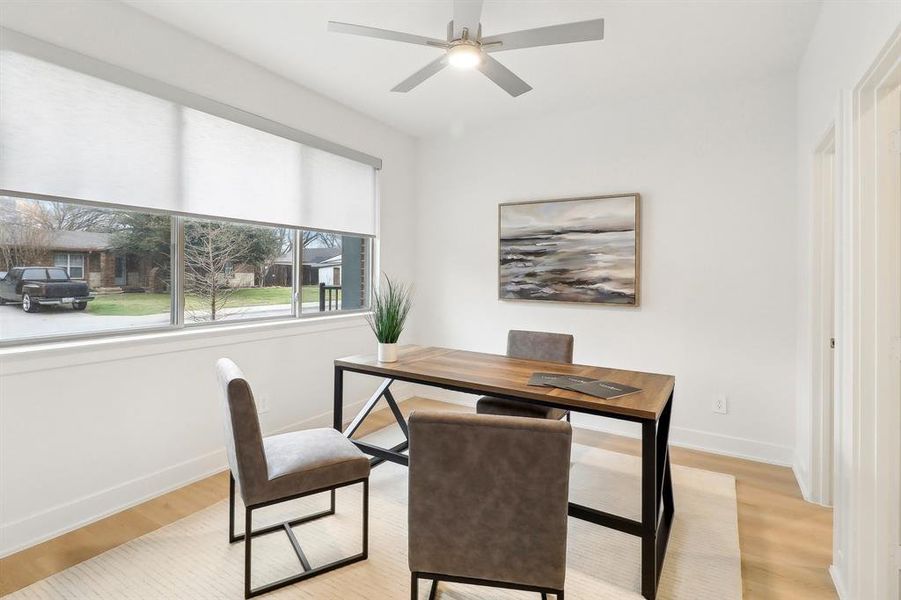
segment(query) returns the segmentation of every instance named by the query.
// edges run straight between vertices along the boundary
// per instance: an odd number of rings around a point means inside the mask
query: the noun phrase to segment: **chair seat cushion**
[[[263,443],[267,466],[268,480],[260,497],[252,499],[256,503],[358,480],[367,477],[370,471],[370,460],[349,440],[339,431],[329,428],[319,428],[275,435],[263,438]]]
[[[563,418],[566,414],[565,410],[557,408],[487,396],[483,396],[478,400],[476,409],[478,414],[483,414],[551,419],[556,420]]]

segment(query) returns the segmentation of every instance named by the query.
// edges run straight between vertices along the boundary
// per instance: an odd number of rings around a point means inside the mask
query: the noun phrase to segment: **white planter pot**
[[[397,362],[397,343],[378,343],[378,358],[379,362]]]

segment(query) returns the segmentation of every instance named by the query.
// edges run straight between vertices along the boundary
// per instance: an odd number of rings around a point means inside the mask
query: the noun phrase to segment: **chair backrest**
[[[222,358],[217,361],[218,378],[220,386],[224,421],[226,450],[230,469],[243,498],[250,496],[268,480],[267,466],[258,416],[251,388],[239,367],[230,359]]]
[[[572,363],[574,339],[572,335],[542,332],[517,330],[510,330],[508,334],[507,347],[507,357],[566,363]]]
[[[565,576],[569,475],[572,429],[566,421],[460,413],[414,411],[409,420],[410,445],[409,482],[409,562],[411,571],[449,575],[562,589]]]

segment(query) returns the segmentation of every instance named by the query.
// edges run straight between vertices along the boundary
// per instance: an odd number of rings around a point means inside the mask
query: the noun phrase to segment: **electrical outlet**
[[[714,400],[712,409],[714,413],[721,414],[728,414],[728,404],[727,399],[725,395],[718,395]]]
[[[258,414],[263,414],[268,412],[270,408],[268,395],[261,395],[256,399],[257,409]]]

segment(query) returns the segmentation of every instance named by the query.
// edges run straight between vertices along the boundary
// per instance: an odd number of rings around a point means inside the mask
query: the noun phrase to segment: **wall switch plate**
[[[712,409],[714,413],[721,414],[728,414],[728,404],[727,399],[725,395],[718,395],[714,400]]]
[[[268,412],[270,408],[268,395],[261,395],[256,399],[257,409],[258,414],[263,414]]]

